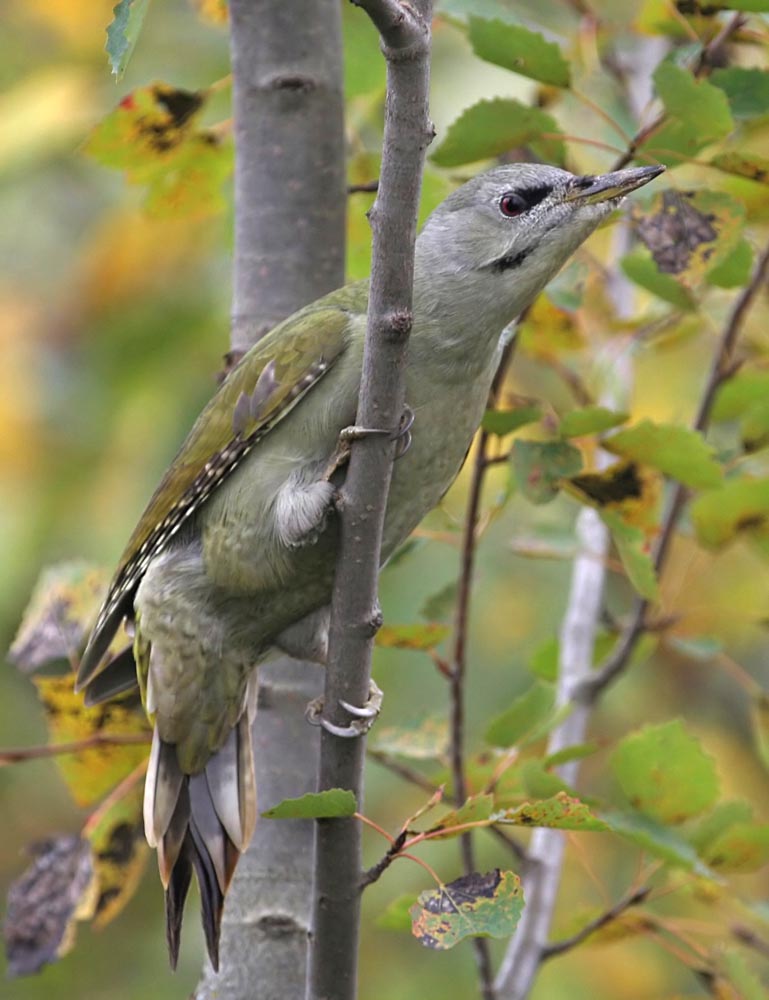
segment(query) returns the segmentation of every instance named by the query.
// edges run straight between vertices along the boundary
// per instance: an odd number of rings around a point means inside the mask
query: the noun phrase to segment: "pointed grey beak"
[[[567,202],[578,202],[586,204],[593,204],[621,198],[630,192],[644,185],[664,172],[665,166],[650,166],[621,170],[597,176],[588,176],[576,178],[562,198]]]

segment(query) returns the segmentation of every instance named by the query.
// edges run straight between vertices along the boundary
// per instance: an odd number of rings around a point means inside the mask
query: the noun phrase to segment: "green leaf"
[[[513,467],[517,481],[525,497],[535,504],[544,504],[554,499],[558,492],[560,480],[577,474],[582,469],[582,457],[578,449],[565,442],[541,442],[516,440],[512,452]]]
[[[748,240],[742,239],[727,257],[710,270],[706,275],[706,279],[709,284],[718,287],[727,288],[740,287],[747,283],[751,273],[753,262],[753,250]]]
[[[507,24],[499,20],[488,20],[478,17],[471,17],[469,21],[469,38],[475,52],[481,59],[544,83],[560,87],[568,87],[570,83],[570,67],[557,44],[548,41],[539,33],[518,25]]]
[[[718,548],[727,544],[743,532],[764,531],[769,525],[769,478],[757,479],[735,478],[725,483],[721,488],[704,493],[692,503],[690,513],[699,541],[708,548]]]
[[[565,149],[557,123],[550,115],[538,108],[533,108],[513,99],[496,98],[479,102],[463,112],[450,127],[444,140],[431,156],[432,161],[441,166],[450,167],[492,158],[520,146],[528,146],[544,160],[558,164],[564,163]],[[554,135],[554,138],[544,138],[545,134]]]
[[[521,427],[539,421],[542,416],[542,408],[537,405],[531,405],[509,410],[487,410],[484,415],[481,426],[487,432],[500,436],[504,436],[511,433]]]
[[[524,906],[523,892],[519,877],[513,872],[496,870],[484,875],[473,872],[437,889],[420,893],[417,903],[411,909],[412,933],[424,946],[437,950],[447,950],[468,936],[507,938],[515,931]]]
[[[612,831],[623,837],[643,850],[659,858],[674,867],[679,867],[709,879],[713,879],[713,874],[700,859],[692,846],[673,830],[640,813],[623,813],[613,812],[601,812],[601,817],[608,825]]]
[[[493,746],[508,747],[518,745],[546,722],[552,718],[555,712],[555,691],[552,685],[536,682],[523,694],[515,699],[507,709],[493,719],[486,730],[485,740]]]
[[[664,163],[676,163],[694,156],[699,150],[725,137],[732,131],[734,125],[725,92],[704,80],[698,80],[688,71],[666,60],[659,65],[653,75],[656,90],[663,103],[668,117],[665,123],[646,140],[643,147],[653,153]]]
[[[764,983],[748,965],[744,955],[732,949],[722,949],[718,957],[718,961],[728,979],[728,989],[721,989],[718,980],[714,981],[712,985],[712,996],[726,998],[733,996],[741,1000],[766,1000],[767,992]],[[769,9],[769,5],[764,9]]]
[[[747,153],[732,150],[715,155],[710,161],[710,165],[726,173],[749,179],[762,184],[769,184],[769,159],[751,152]]]
[[[723,475],[721,467],[713,457],[713,453],[700,434],[687,428],[670,424],[656,424],[648,419],[604,439],[603,446],[613,453],[634,461],[648,465],[692,488],[704,489],[720,485]]]
[[[518,766],[518,770],[526,797],[539,800],[552,798],[560,794],[575,795],[574,791],[559,774],[548,769],[541,759],[532,758],[524,761]]]
[[[347,817],[353,816],[357,809],[355,797],[351,791],[337,788],[317,793],[307,793],[301,797],[285,799],[271,808],[261,813],[263,817],[273,819],[309,819]]]
[[[618,745],[611,757],[612,768],[623,791],[634,808],[663,823],[676,824],[696,815],[713,805],[718,794],[718,782],[713,758],[704,752],[698,740],[686,732],[681,720],[675,719],[665,723],[647,726],[626,736]]]
[[[381,929],[404,933],[411,933],[412,923],[410,911],[416,902],[413,893],[406,893],[391,901],[388,905],[375,919],[375,925]]]
[[[751,697],[750,714],[752,733],[756,751],[765,768],[769,769],[769,694],[763,691],[758,691]]]
[[[551,637],[539,645],[532,655],[527,665],[529,670],[542,681],[556,682],[558,675],[560,652],[560,643],[557,637]],[[616,642],[616,636],[606,631],[600,631],[596,636],[593,649],[593,665],[599,664],[612,650]]]
[[[629,418],[629,414],[615,411],[597,405],[593,405],[571,411],[562,417],[559,429],[561,436],[568,438],[588,435],[605,431],[626,422]]]
[[[139,36],[149,4],[149,0],[119,0],[113,11],[113,19],[107,29],[107,39],[106,50],[113,73],[117,79],[121,78],[129,61]]]
[[[714,69],[709,78],[710,82],[724,91],[727,97],[732,115],[738,119],[749,119],[769,113],[769,71],[764,69],[739,67],[733,67]]]
[[[384,626],[378,631],[375,641],[378,646],[405,649],[417,651],[428,651],[438,645],[449,635],[451,630],[449,626],[438,623],[429,622],[392,626]]]
[[[600,514],[611,534],[627,576],[636,591],[647,600],[657,600],[659,588],[648,539],[642,530],[624,520],[616,511],[602,510]]]
[[[769,396],[769,370],[744,368],[731,377],[719,389],[716,396],[713,409],[713,419],[717,421],[733,420],[741,416],[754,405],[763,403]]]
[[[696,307],[696,301],[691,292],[670,275],[660,271],[651,254],[645,247],[639,247],[622,257],[620,267],[631,281],[682,311],[693,311]]]
[[[724,831],[707,846],[702,853],[703,859],[713,870],[734,873],[748,873],[757,871],[769,862],[769,824],[761,824],[749,822],[737,822]]]
[[[604,832],[610,829],[609,825],[594,814],[586,804],[564,792],[560,792],[553,797],[535,802],[527,802],[520,806],[494,814],[493,818],[495,822],[523,826],[533,826],[567,830]]]
[[[375,749],[381,752],[419,760],[442,759],[446,754],[449,742],[447,719],[436,716],[428,716],[417,725],[411,726],[388,726],[375,729]]]
[[[428,832],[434,835],[441,831],[445,831],[438,836],[434,836],[434,839],[446,839],[461,835],[463,831],[454,832],[454,828],[470,823],[487,821],[492,813],[494,805],[494,796],[490,794],[478,794],[468,798],[462,806],[445,814]]]
[[[701,818],[693,829],[688,832],[687,839],[697,850],[701,854],[718,838],[728,829],[736,823],[750,822],[753,817],[753,810],[748,802],[735,800],[717,803],[713,809]]]
[[[455,607],[458,587],[456,580],[452,580],[435,593],[426,598],[419,610],[419,615],[430,622],[442,621],[451,616]]]
[[[596,742],[587,742],[589,743],[576,744],[546,756],[543,762],[546,768],[555,768],[565,763],[576,760],[580,760],[592,755],[601,749],[601,745]]]

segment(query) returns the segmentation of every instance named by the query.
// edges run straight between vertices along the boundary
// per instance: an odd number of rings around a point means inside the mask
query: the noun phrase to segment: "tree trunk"
[[[235,186],[235,237],[231,348],[242,353],[288,314],[344,283],[345,181],[340,5],[338,0],[230,0],[236,159]],[[219,976],[207,964],[196,993],[197,1000],[282,1000],[304,996],[312,877],[312,823],[260,821],[248,852],[241,860],[225,905]],[[259,708],[253,734],[260,808],[309,791],[314,787],[318,747],[317,732],[305,724],[304,707],[320,691],[321,677],[317,668],[284,659],[260,668]]]

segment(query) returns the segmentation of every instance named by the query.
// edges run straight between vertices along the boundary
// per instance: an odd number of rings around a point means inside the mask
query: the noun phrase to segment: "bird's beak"
[[[578,177],[570,185],[563,197],[564,201],[573,203],[594,204],[620,198],[651,181],[665,170],[664,166],[657,165],[616,171],[601,175]]]

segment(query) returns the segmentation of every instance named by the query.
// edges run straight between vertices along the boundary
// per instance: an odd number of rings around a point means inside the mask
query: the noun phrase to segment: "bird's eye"
[[[519,195],[513,192],[508,192],[502,196],[499,202],[499,207],[501,212],[504,216],[512,218],[521,214],[527,210],[529,206],[525,199]]]

